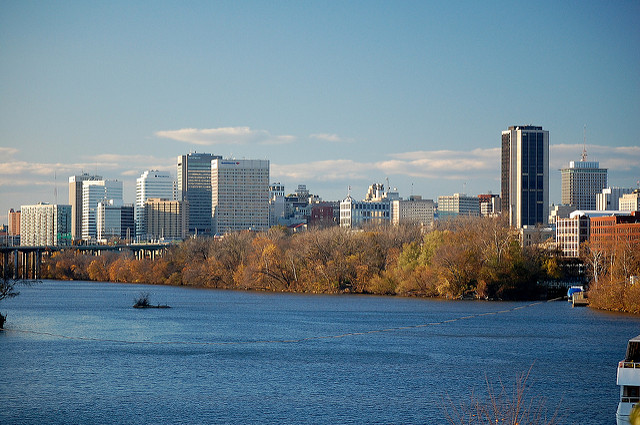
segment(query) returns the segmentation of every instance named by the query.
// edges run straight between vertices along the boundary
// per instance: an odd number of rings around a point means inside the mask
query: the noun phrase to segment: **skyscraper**
[[[214,232],[222,234],[237,231],[247,230],[266,231],[269,227],[269,160],[230,160],[214,159],[211,166],[212,202]]]
[[[74,241],[82,238],[82,220],[83,208],[82,193],[83,181],[90,180],[103,180],[102,176],[94,175],[90,175],[87,173],[81,173],[83,174],[69,177],[69,205],[71,205],[71,236]]]
[[[98,203],[102,201],[109,200],[122,201],[123,186],[121,181],[113,180],[83,180],[82,195],[82,239],[89,240],[97,238],[97,228],[96,224]]]
[[[599,162],[595,161],[587,161],[586,150],[583,150],[581,161],[570,161],[568,168],[561,169],[562,179],[562,204],[574,206],[578,210],[594,210],[596,207],[596,196],[601,193],[603,189],[607,187],[607,169],[599,168]]]
[[[189,206],[189,235],[212,235],[212,199],[211,176],[211,164],[212,160],[222,158],[208,153],[190,153],[187,155],[182,155],[177,158],[177,170],[178,192],[179,200],[188,202]]]
[[[502,132],[502,155],[501,188],[502,209],[503,213],[508,214],[510,225],[519,228],[526,225],[547,224],[548,217],[549,191],[549,132],[538,126],[526,125],[528,126],[511,126],[506,130]]]
[[[168,172],[153,170],[147,170],[137,179],[136,192],[135,217],[136,229],[136,236],[141,237],[145,237],[144,232],[146,228],[144,224],[145,216],[145,204],[148,199],[153,198],[158,198],[173,201],[177,199],[177,186],[175,181]]]

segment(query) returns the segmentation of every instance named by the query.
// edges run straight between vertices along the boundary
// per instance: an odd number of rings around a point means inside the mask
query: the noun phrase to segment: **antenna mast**
[[[586,161],[587,157],[586,146],[586,125],[585,123],[583,130],[583,149],[581,158],[581,162],[582,162]]]
[[[58,172],[54,171],[54,204],[56,205],[58,204],[57,195],[58,197],[57,182],[57,173]]]

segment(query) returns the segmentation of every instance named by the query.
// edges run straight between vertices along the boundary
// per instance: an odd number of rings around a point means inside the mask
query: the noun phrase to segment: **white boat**
[[[630,425],[629,417],[633,409],[640,401],[640,335],[629,340],[624,361],[619,361],[617,372],[617,385],[621,386],[620,393],[620,400],[616,415],[617,425]]]

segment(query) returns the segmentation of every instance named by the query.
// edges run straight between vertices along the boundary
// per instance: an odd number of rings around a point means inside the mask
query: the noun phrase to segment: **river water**
[[[8,315],[5,332],[0,332],[0,393],[2,397],[0,423],[9,424],[250,423],[268,424],[305,423],[447,424],[445,409],[468,401],[472,393],[481,396],[486,393],[486,380],[512,390],[516,375],[530,371],[528,396],[544,399],[549,413],[559,409],[564,424],[614,424],[619,391],[616,382],[616,363],[624,357],[627,340],[640,334],[640,318],[571,307],[565,302],[532,303],[452,301],[345,295],[333,296],[242,292],[108,283],[47,281],[21,289],[21,296],[0,303],[0,311]],[[135,296],[148,291],[152,303],[169,304],[171,309],[132,309]]]

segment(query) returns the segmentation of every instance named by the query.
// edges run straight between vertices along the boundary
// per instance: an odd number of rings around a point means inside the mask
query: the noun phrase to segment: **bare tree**
[[[2,280],[0,280],[0,301],[6,298],[11,298],[16,297],[20,293],[16,290],[16,286],[27,283],[25,281],[21,280],[10,279],[6,277],[2,277]],[[3,329],[4,324],[7,316],[0,314],[0,329]]]
[[[453,425],[488,425],[493,424],[526,425],[551,425],[559,423],[559,412],[557,408],[553,413],[549,413],[544,397],[530,394],[530,386],[528,382],[530,376],[531,367],[527,372],[517,375],[513,388],[509,389],[500,381],[497,390],[486,377],[487,394],[486,398],[482,398],[472,393],[469,401],[456,404],[450,398],[445,402],[444,415],[448,422]]]

